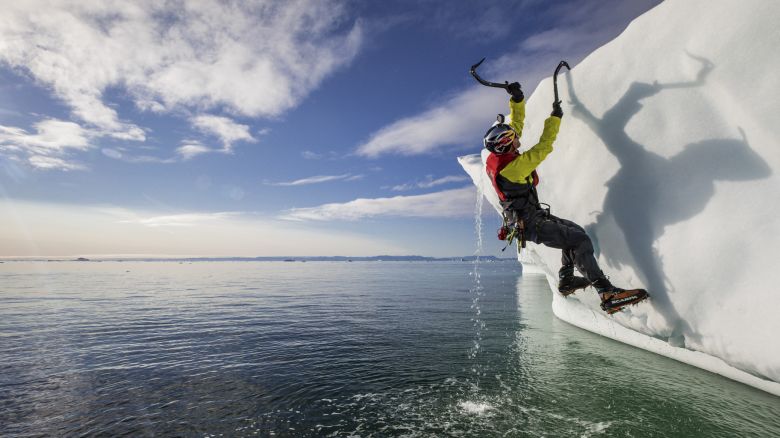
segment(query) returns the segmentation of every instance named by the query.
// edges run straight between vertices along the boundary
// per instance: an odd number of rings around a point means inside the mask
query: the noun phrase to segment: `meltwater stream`
[[[775,397],[709,373],[577,329],[552,317],[548,284],[543,276],[521,276],[517,262],[483,262],[478,266],[484,294],[480,299],[480,319],[485,322],[478,353],[473,361],[466,352],[473,346],[472,262],[277,263],[273,262],[118,262],[52,263],[8,262],[0,264],[0,436],[360,436],[634,436],[780,436],[780,401]],[[483,367],[477,390],[473,384],[475,359]]]

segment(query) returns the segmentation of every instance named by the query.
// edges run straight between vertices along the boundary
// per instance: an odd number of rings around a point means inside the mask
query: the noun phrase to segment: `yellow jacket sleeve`
[[[511,99],[509,99],[510,112],[509,116],[510,122],[510,126],[514,129],[517,134],[518,138],[520,138],[522,134],[522,130],[524,125],[525,111],[525,98],[520,102],[515,102]]]
[[[535,146],[519,155],[502,169],[500,174],[511,181],[520,183],[524,182],[553,149],[553,144],[559,131],[561,120],[560,118],[551,116],[545,120],[544,129],[539,142]]]

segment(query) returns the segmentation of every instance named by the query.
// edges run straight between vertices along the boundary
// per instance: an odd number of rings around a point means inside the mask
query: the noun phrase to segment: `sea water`
[[[585,332],[553,318],[550,293],[544,276],[521,274],[517,262],[483,262],[479,263],[479,350],[474,354],[474,265],[470,262],[80,262],[7,262],[0,265],[0,436],[379,436],[703,436],[780,436],[780,401],[775,397],[710,373]]]

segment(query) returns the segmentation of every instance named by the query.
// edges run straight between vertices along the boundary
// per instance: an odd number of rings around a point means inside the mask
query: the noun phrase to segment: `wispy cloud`
[[[199,155],[209,153],[217,151],[216,150],[203,145],[198,142],[194,141],[188,141],[183,144],[176,149],[176,153],[184,160],[188,160]]]
[[[32,155],[28,161],[33,167],[41,169],[53,169],[65,171],[78,170],[83,170],[87,168],[84,165],[77,162],[55,157],[38,155]]]
[[[463,218],[473,215],[473,207],[477,191],[472,187],[463,188],[432,193],[422,195],[367,199],[361,198],[344,203],[332,203],[314,207],[304,208],[294,208],[284,213],[280,218],[290,220],[326,221],[339,220],[354,221],[367,218],[384,216],[391,217],[450,218]]]
[[[240,124],[227,117],[211,115],[200,115],[190,119],[190,121],[195,128],[202,132],[217,137],[222,143],[222,148],[215,148],[209,147],[196,140],[186,140],[175,150],[178,157],[186,161],[198,156],[210,153],[214,153],[233,154],[233,143],[240,141],[249,142],[257,142],[256,138],[252,136],[248,125]],[[263,135],[269,131],[261,130],[258,134]]]
[[[101,151],[104,155],[110,158],[136,164],[143,163],[166,164],[172,164],[190,160],[196,157],[207,154],[216,153],[230,153],[223,148],[216,148],[207,146],[196,140],[191,140],[187,139],[182,141],[179,147],[176,148],[174,155],[166,157],[155,156],[153,155],[128,153],[125,148],[121,150],[114,148],[102,148]]]
[[[106,147],[101,149],[101,153],[105,156],[113,159],[136,164],[150,163],[155,164],[172,164],[187,160],[202,153],[215,152],[216,150],[201,145],[195,141],[185,141],[176,151],[176,155],[165,158],[151,155],[128,153],[126,148],[122,147],[118,148],[110,148]],[[200,148],[204,149],[202,152]]]
[[[335,181],[353,181],[361,179],[365,176],[361,174],[355,175],[348,173],[347,174],[337,175],[322,175],[309,177],[287,182],[266,183],[269,185],[276,186],[296,186],[316,184]]]
[[[242,213],[234,212],[217,212],[215,213],[193,213],[169,215],[145,217],[138,217],[131,219],[127,219],[119,221],[121,223],[133,223],[143,225],[149,227],[189,227],[203,224],[209,222],[214,222],[223,220],[228,218],[240,216]]]
[[[594,50],[616,36],[625,26],[626,21],[657,4],[658,0],[644,0],[633,2],[624,2],[613,0],[572,7],[571,3],[551,6],[557,13],[550,16],[562,17],[554,25],[520,42],[517,47],[498,59],[491,60],[480,69],[487,78],[510,79],[520,81],[528,97],[541,80],[551,75],[556,63],[565,58],[573,66]],[[475,82],[440,104],[421,113],[400,119],[378,130],[355,149],[358,155],[372,158],[387,154],[414,155],[439,153],[443,150],[451,151],[466,147],[479,148],[482,135],[494,120],[495,113],[507,111],[508,95],[499,90],[482,87]]]
[[[237,123],[231,119],[226,117],[210,115],[201,115],[191,119],[191,121],[196,128],[205,133],[213,135],[220,139],[223,145],[221,152],[228,153],[232,153],[233,147],[233,143],[239,141],[253,142],[257,141],[250,133],[249,126]],[[201,152],[208,152],[208,149]]]
[[[92,133],[78,124],[56,119],[48,119],[37,122],[33,126],[35,133],[31,133],[23,129],[16,127],[0,125],[0,150],[11,156],[24,160],[31,166],[41,169],[53,169],[66,171],[73,170],[83,170],[85,166],[71,159],[70,154],[75,151],[84,151],[93,147],[91,141]]]
[[[427,175],[422,181],[418,181],[411,183],[402,184],[391,187],[391,190],[396,191],[403,191],[410,190],[414,188],[430,188],[450,183],[468,181],[471,179],[464,175],[452,175],[434,179],[431,175]]]
[[[141,155],[124,152],[113,148],[104,148],[100,150],[104,155],[110,158],[130,163],[141,163],[172,164],[190,160],[201,155],[217,153],[226,154],[232,153],[232,148],[220,147],[210,147],[205,145],[199,141],[186,139],[182,141],[180,146],[175,149],[174,155],[168,157],[164,157],[149,155]]]
[[[171,157],[165,158],[156,156],[148,155],[126,155],[122,154],[118,159],[129,163],[140,164],[150,163],[151,164],[171,164],[176,163],[182,161],[183,158],[177,157]]]
[[[366,142],[357,148],[357,154],[366,157],[377,157],[384,154],[395,154],[408,155],[431,154],[441,151],[442,146],[456,146],[465,147],[477,145],[488,117],[506,100],[506,96],[489,89],[473,87],[465,92],[446,100],[444,104],[417,115],[399,120],[379,130]]]
[[[362,30],[359,22],[349,23],[346,8],[334,1],[228,2],[209,0],[194,2],[121,1],[111,0],[96,2],[41,0],[3,4],[3,18],[0,22],[0,62],[25,71],[70,106],[75,117],[107,135],[126,140],[144,140],[145,132],[133,123],[122,120],[107,96],[107,89],[121,87],[141,110],[159,112],[183,109],[188,111],[218,109],[245,116],[276,116],[293,107],[328,75],[350,62],[362,45]]]

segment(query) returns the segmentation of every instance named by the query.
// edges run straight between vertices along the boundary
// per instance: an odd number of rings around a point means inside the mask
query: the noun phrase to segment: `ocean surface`
[[[780,399],[716,375],[597,336],[555,319],[550,308],[551,296],[544,276],[522,275],[517,262],[465,262],[7,262],[0,264],[0,437],[65,436],[314,436],[359,437],[414,436],[512,437],[669,436],[702,437],[780,436]]]

